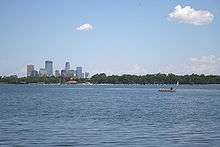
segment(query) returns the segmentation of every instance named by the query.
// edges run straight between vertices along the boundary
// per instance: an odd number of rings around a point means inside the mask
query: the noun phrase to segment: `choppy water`
[[[219,147],[220,145],[220,85],[190,86],[180,86],[176,93],[158,93],[158,86],[111,85],[87,86],[74,85],[70,86],[48,85],[0,85],[0,146],[62,146],[126,146],[151,146],[174,147],[178,146]]]

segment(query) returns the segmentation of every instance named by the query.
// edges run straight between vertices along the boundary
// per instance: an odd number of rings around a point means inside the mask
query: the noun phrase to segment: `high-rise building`
[[[55,70],[55,77],[60,77],[60,71],[59,70]]]
[[[27,77],[30,77],[32,72],[33,70],[34,72],[34,65],[27,65]]]
[[[47,76],[47,72],[45,68],[41,68],[39,71],[39,76],[43,77],[41,76]]]
[[[81,75],[81,78],[84,78],[85,74],[83,72]]]
[[[65,69],[66,71],[70,70],[70,62],[66,62],[65,65]]]
[[[45,68],[47,72],[47,76],[50,76],[48,77],[53,76],[53,62],[51,61],[45,61]]]
[[[76,67],[76,77],[78,78],[82,78],[82,67]]]
[[[85,72],[85,77],[86,79],[89,78],[89,72]]]
[[[31,77],[37,77],[38,75],[38,71],[34,70],[31,72]]]
[[[67,77],[67,71],[65,70],[61,70],[61,77],[65,77],[63,78]]]
[[[75,70],[68,70],[67,73],[67,77],[75,77],[75,72],[76,74]]]

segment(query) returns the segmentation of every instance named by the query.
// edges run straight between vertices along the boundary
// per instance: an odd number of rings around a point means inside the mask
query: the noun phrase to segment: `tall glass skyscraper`
[[[47,72],[47,76],[50,76],[48,77],[53,76],[53,62],[51,61],[45,61],[45,69]]]
[[[70,70],[70,62],[66,62],[65,67],[66,72],[67,71]]]
[[[39,73],[39,75],[40,77],[47,76],[47,72],[45,68],[40,68]]]
[[[55,77],[60,77],[60,71],[59,70],[55,70]]]
[[[76,67],[76,77],[79,78],[83,78],[82,75],[83,77],[82,71],[82,67]]]
[[[27,65],[27,77],[30,77],[32,72],[34,71],[34,65]]]

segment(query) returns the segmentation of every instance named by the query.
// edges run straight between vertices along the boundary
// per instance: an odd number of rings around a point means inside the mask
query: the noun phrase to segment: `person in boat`
[[[170,89],[172,92],[173,88],[173,87],[171,87]]]

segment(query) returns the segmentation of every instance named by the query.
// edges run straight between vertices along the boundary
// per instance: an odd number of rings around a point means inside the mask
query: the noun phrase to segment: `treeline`
[[[73,79],[51,76],[53,77],[23,77],[19,78],[16,76],[7,76],[9,77],[4,76],[4,77],[0,76],[0,83],[13,84],[20,84],[39,83],[50,84],[61,83],[65,83],[68,81],[73,80],[78,82],[76,83],[84,83],[89,82],[95,84],[175,84],[178,82],[181,84],[220,84],[220,76],[218,75],[205,75],[203,74],[199,75],[195,74],[189,75],[183,75],[165,74],[157,73],[159,74],[155,74],[139,75],[141,76],[135,75],[124,75],[118,76],[120,75],[114,75],[108,76],[104,73],[94,75],[89,79]]]
[[[59,83],[63,84],[67,82],[68,81],[77,81],[77,83],[82,83],[89,82],[89,79],[77,79],[69,78],[57,77],[53,76],[49,77],[44,76],[42,77],[20,77],[20,78],[16,76],[0,76],[0,83],[9,84],[28,84],[32,83],[45,84],[54,84]]]
[[[49,77],[43,76],[45,77],[20,77],[20,78],[16,76],[0,76],[0,83],[9,84],[28,84],[32,83],[45,84],[54,84],[59,83],[63,84],[67,82],[68,81],[77,81],[77,83],[82,83],[89,82],[89,79],[75,79],[69,78],[57,77],[53,76]]]
[[[97,74],[91,77],[90,82],[96,84],[175,84],[178,82],[177,81],[181,84],[220,84],[220,76],[216,75],[205,75],[203,74],[199,75],[195,74],[189,75],[184,75],[164,74],[160,74],[162,73],[155,74],[139,75],[141,76],[135,75],[120,75],[122,76],[114,75],[108,76],[104,73],[100,73],[102,74]]]
[[[13,84],[21,84],[36,83],[42,83],[47,84],[58,83],[63,82],[59,79],[61,78],[53,77],[23,77],[19,78],[16,76],[9,76],[5,77],[7,76],[1,77],[0,75],[0,83]]]

